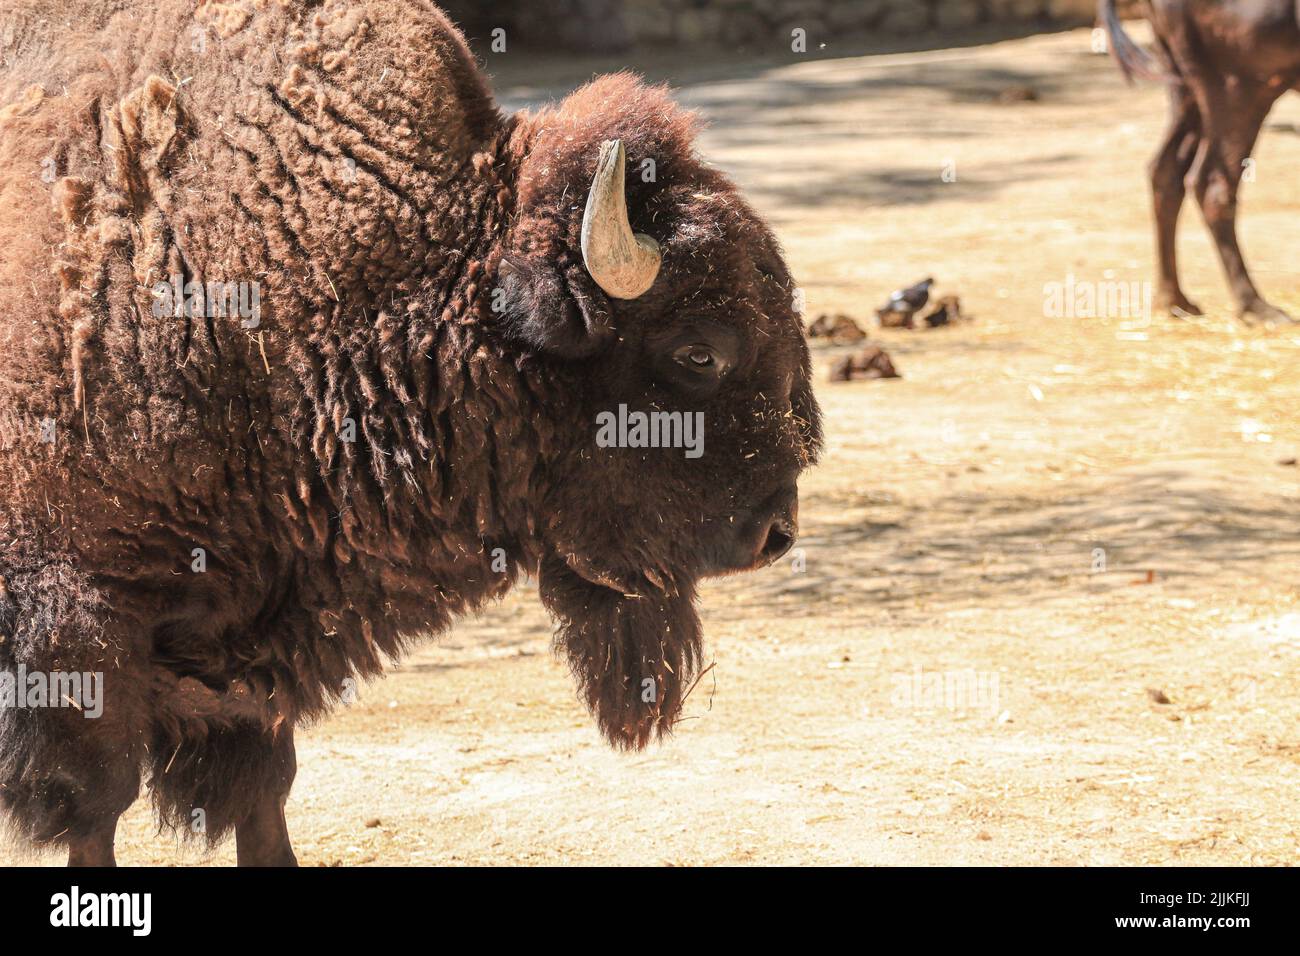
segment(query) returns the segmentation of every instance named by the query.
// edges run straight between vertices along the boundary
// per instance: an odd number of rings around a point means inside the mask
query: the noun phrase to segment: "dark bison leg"
[[[29,822],[29,833],[40,843],[65,844],[68,849],[68,866],[115,867],[114,844],[118,819],[139,795],[140,773],[138,756],[133,755],[126,729],[118,720],[110,699],[104,703],[104,714],[98,719],[84,719],[77,710],[49,712],[38,719],[43,725],[40,732],[53,738],[29,767],[29,773],[13,794],[23,805],[16,816]]]
[[[1228,86],[1220,77],[1202,77],[1201,81],[1194,84],[1203,124],[1203,136],[1187,180],[1196,197],[1215,242],[1231,288],[1243,318],[1271,322],[1293,322],[1286,313],[1266,302],[1259,293],[1248,272],[1236,235],[1237,195],[1245,164],[1251,153],[1264,120],[1280,92],[1242,78]]]
[[[114,866],[113,845],[117,819],[139,795],[140,759],[131,742],[139,737],[120,721],[123,711],[113,707],[111,697],[98,719],[87,719],[74,709],[5,709],[0,712],[0,806],[13,833],[39,847],[67,847],[70,866]]]
[[[284,806],[297,769],[291,725],[283,722],[275,732],[260,723],[240,722],[229,726],[189,727],[178,737],[171,731],[150,750],[155,763],[150,783],[161,822],[180,831],[202,836],[212,846],[235,830],[239,865],[296,866],[284,819]]]
[[[1156,227],[1157,251],[1159,272],[1156,308],[1177,315],[1202,315],[1202,311],[1183,294],[1178,277],[1176,249],[1176,228],[1186,192],[1185,179],[1195,158],[1201,137],[1201,123],[1195,100],[1186,86],[1178,82],[1171,82],[1169,93],[1170,105],[1170,120],[1160,147],[1150,166]]]
[[[114,841],[118,818],[139,795],[139,769],[129,751],[101,747],[91,732],[79,733],[83,728],[65,725],[58,729],[70,736],[49,746],[38,745],[19,773],[8,774],[0,784],[0,801],[14,829],[37,846],[67,847],[69,866],[115,866]]]
[[[247,816],[235,825],[238,866],[282,867],[294,867],[298,865],[290,842],[284,810],[296,771],[296,758],[292,728],[282,727],[271,744],[274,772],[269,779],[272,785],[263,787],[254,797],[251,809]]]
[[[101,822],[92,832],[82,835],[68,838],[69,853],[67,866],[72,867],[116,867],[114,851],[115,834],[118,817]]]
[[[123,614],[114,627],[104,623],[111,600],[72,563],[43,541],[25,542],[20,535],[0,545],[0,670],[17,682],[16,668],[25,667],[29,678],[40,673],[49,681],[48,695],[39,707],[0,706],[0,827],[22,842],[39,848],[66,851],[69,866],[114,866],[114,838],[118,818],[138,798],[152,709],[148,673],[132,649],[136,625]],[[0,525],[22,529],[25,522],[8,523],[8,513],[0,507]],[[32,558],[13,550],[31,546]]]

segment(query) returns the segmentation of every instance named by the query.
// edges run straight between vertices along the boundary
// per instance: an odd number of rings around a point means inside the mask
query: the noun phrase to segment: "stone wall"
[[[507,42],[530,48],[558,47],[595,53],[650,46],[756,48],[790,36],[792,29],[803,28],[810,49],[829,38],[914,35],[932,31],[952,31],[989,24],[1040,26],[1044,29],[1091,24],[1095,16],[1096,0],[495,0],[443,0],[442,4],[478,46],[490,43],[493,29],[504,29]],[[1139,12],[1143,0],[1120,0],[1127,13]]]

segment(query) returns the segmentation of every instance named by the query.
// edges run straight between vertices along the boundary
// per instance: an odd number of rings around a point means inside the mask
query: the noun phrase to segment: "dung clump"
[[[857,380],[901,378],[888,353],[878,346],[870,346],[853,355],[846,356],[838,360],[831,366],[829,380],[833,382],[847,382]]]

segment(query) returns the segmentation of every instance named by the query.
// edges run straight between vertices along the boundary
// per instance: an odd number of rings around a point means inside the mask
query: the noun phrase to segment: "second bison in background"
[[[235,830],[240,863],[293,863],[283,809],[295,771],[293,727],[318,716],[415,639],[509,589],[522,569],[535,574],[583,698],[614,745],[638,748],[672,728],[702,653],[694,590],[702,577],[762,567],[786,552],[796,535],[798,474],[815,459],[821,436],[793,283],[773,235],[726,178],[695,155],[695,118],[627,74],[599,79],[550,109],[503,117],[458,33],[433,6],[401,0],[201,4],[186,0],[71,1],[53,18],[44,0],[18,0],[0,14],[0,35],[14,39],[0,83],[0,279],[10,296],[0,330],[0,669],[104,674],[103,716],[91,721],[72,708],[0,709],[0,799],[18,831],[36,844],[68,846],[72,863],[112,863],[115,825],[146,777],[163,822],[187,828],[201,810],[210,841]],[[650,441],[597,442],[600,415],[673,423],[687,415],[704,425],[691,454]],[[233,317],[201,296],[215,284],[256,284],[260,313]],[[195,55],[192,36],[210,37],[211,56]],[[53,162],[53,192],[32,186]]]
[[[1160,62],[1156,62],[1127,36],[1117,15],[1115,0],[1099,0],[1099,14],[1109,31],[1111,49],[1127,78],[1138,75],[1169,83],[1170,121],[1151,167],[1159,268],[1158,305],[1176,314],[1199,315],[1203,312],[1185,296],[1179,283],[1175,243],[1177,221],[1187,190],[1192,191],[1211,233],[1242,317],[1272,323],[1290,323],[1296,320],[1261,297],[1246,267],[1236,234],[1237,195],[1263,122],[1277,99],[1300,83],[1300,7],[1295,0],[1150,0],[1150,16]]]

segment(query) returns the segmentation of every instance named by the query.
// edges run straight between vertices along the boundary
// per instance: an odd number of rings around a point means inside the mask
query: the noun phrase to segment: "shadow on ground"
[[[991,590],[1010,591],[1026,597],[1071,598],[1145,582],[1149,571],[1173,590],[1193,591],[1207,579],[1228,574],[1249,576],[1252,567],[1282,558],[1300,564],[1300,503],[1289,497],[1231,493],[1180,470],[1157,470],[1099,481],[1093,487],[1052,496],[957,494],[932,500],[910,500],[888,493],[817,494],[804,502],[802,511],[810,519],[800,542],[807,570],[795,574],[790,564],[743,581],[737,599],[789,614],[820,615],[849,600],[866,609],[902,610],[970,605],[986,601]]]

